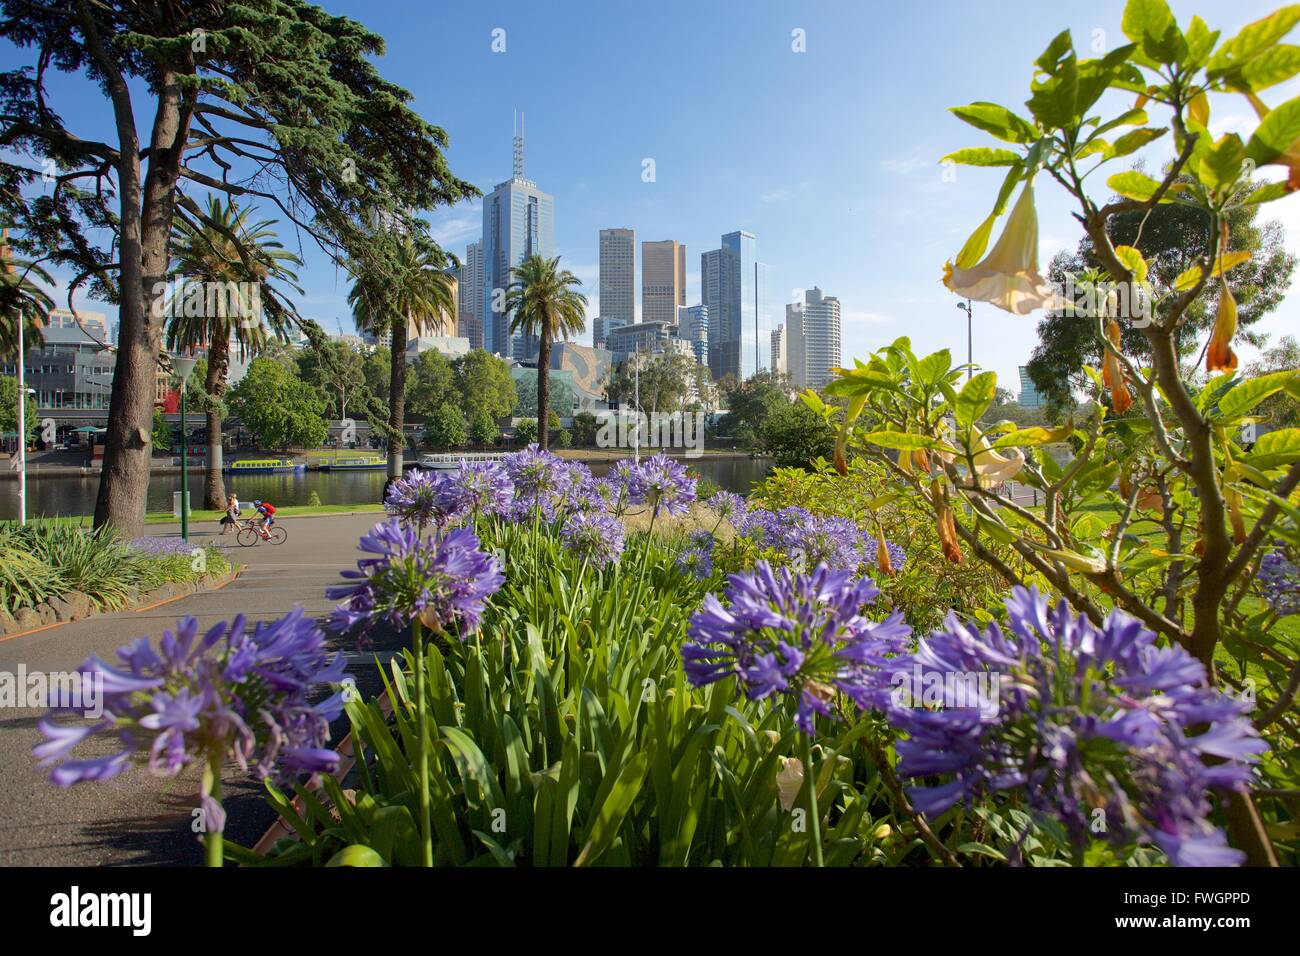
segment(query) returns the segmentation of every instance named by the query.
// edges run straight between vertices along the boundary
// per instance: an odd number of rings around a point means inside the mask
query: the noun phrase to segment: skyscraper
[[[774,373],[781,374],[789,374],[784,339],[784,325],[779,325],[773,331],[771,337],[771,368]]]
[[[555,256],[554,197],[540,190],[535,182],[525,178],[523,126],[521,122],[514,137],[513,178],[498,185],[483,201],[483,229],[481,242],[483,269],[481,314],[485,346],[489,351],[522,360],[536,355],[536,343],[510,333],[504,306],[504,295],[512,280],[510,271],[529,255],[538,254],[549,258]]]
[[[601,229],[599,236],[599,274],[598,313],[602,323],[602,331],[605,336],[610,330],[635,324],[635,230],[623,228]]]
[[[801,389],[808,385],[807,377],[804,302],[786,303],[784,328],[782,334],[782,344],[785,359],[784,370],[790,377],[791,384]]]
[[[686,304],[685,256],[686,246],[674,240],[642,242],[642,309],[641,322],[657,322],[676,323],[676,308]]]
[[[1030,376],[1028,372],[1027,366],[1019,366],[1020,389],[1018,399],[1020,405],[1029,408],[1041,407],[1046,404],[1045,400]]]
[[[819,287],[806,291],[803,312],[803,358],[805,370],[805,386],[815,389],[822,389],[832,378],[831,369],[839,366],[841,361],[841,316],[839,300],[835,297],[825,296]]]
[[[771,329],[766,310],[766,269],[757,261],[755,236],[749,232],[737,231],[722,236],[720,248],[703,254],[701,260],[702,296],[710,319],[709,364],[715,380],[729,374],[742,380],[769,366],[771,357],[770,343]]]
[[[698,365],[708,365],[709,312],[706,306],[701,304],[689,307],[678,307],[678,336],[689,342]]]

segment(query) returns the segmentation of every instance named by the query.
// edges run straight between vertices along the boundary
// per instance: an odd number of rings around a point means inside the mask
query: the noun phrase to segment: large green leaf
[[[1225,422],[1229,422],[1249,413],[1263,400],[1287,387],[1288,383],[1300,381],[1300,370],[1286,370],[1268,374],[1244,381],[1230,389],[1218,402],[1218,417]]]
[[[1010,150],[986,147],[963,148],[944,156],[941,161],[964,165],[981,166],[1014,166],[1020,164],[1022,160],[1020,155]]]
[[[980,418],[992,403],[996,395],[997,374],[987,370],[972,377],[961,389],[954,404],[954,413],[958,424],[964,428],[968,428]]]
[[[1300,140],[1300,96],[1285,102],[1272,110],[1264,117],[1247,144],[1246,155],[1257,165],[1265,165],[1279,158]]]
[[[949,108],[952,113],[967,123],[1008,142],[1026,144],[1033,142],[1037,137],[1033,127],[1025,120],[1004,107],[990,102],[976,102],[969,105]]]
[[[585,844],[575,862],[575,866],[582,866],[598,860],[610,847],[616,838],[625,818],[644,783],[651,756],[645,751],[638,751],[623,765],[615,781],[597,810]]]
[[[1300,428],[1285,428],[1260,435],[1246,459],[1246,463],[1262,471],[1290,464],[1300,459]]]

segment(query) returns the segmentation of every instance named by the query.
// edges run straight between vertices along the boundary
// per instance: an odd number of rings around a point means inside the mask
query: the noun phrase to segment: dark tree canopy
[[[0,217],[11,230],[10,241],[21,256],[70,270],[69,303],[79,287],[119,307],[118,352],[95,525],[111,523],[127,534],[139,534],[144,514],[154,381],[158,372],[163,315],[153,308],[169,269],[172,221],[207,222],[196,196],[210,191],[272,208],[339,262],[381,258],[392,245],[369,241],[378,225],[420,235],[418,212],[474,195],[474,188],[451,173],[443,156],[447,135],[410,109],[411,94],[382,78],[371,59],[383,53],[383,40],[354,20],[334,16],[301,0],[158,0],[74,0],[53,4],[24,0],[0,0],[0,38],[29,53],[29,62],[0,73]],[[68,128],[48,93],[50,71],[80,75],[103,91],[116,135],[102,141]]]
[[[1276,221],[1257,224],[1258,204],[1235,208],[1230,215],[1230,249],[1252,252],[1251,259],[1227,272],[1228,284],[1237,303],[1241,338],[1258,345],[1261,339],[1249,327],[1278,306],[1288,289],[1297,258],[1285,250],[1282,226]],[[1172,288],[1177,277],[1208,252],[1208,218],[1204,212],[1186,204],[1158,204],[1147,214],[1141,211],[1121,213],[1109,220],[1108,232],[1114,245],[1137,245],[1150,264],[1149,280],[1157,290]],[[1039,342],[1026,368],[1036,387],[1054,409],[1070,405],[1072,390],[1083,385],[1082,365],[1101,366],[1102,357],[1093,319],[1052,313],[1038,323]],[[1185,323],[1179,332],[1179,351],[1186,358],[1196,358],[1214,322],[1216,298],[1199,296],[1188,309]],[[1093,255],[1091,240],[1085,236],[1074,251],[1057,254],[1049,268],[1049,280],[1060,287],[1067,274],[1078,275],[1101,264]],[[1123,348],[1126,353],[1143,362],[1149,351],[1147,339],[1137,327],[1121,322]]]

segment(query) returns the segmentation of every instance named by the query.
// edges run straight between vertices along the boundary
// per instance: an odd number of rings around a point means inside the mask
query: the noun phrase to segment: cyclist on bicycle
[[[253,502],[254,510],[260,517],[258,521],[258,527],[259,533],[264,540],[269,540],[269,529],[274,523],[274,516],[276,512],[275,506],[269,502],[257,500]]]

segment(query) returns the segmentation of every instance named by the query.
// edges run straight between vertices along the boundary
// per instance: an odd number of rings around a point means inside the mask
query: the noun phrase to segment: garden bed
[[[84,619],[100,614],[148,606],[221,585],[232,579],[239,571],[222,549],[196,547],[180,539],[153,537],[125,541],[110,534],[97,534],[56,522],[38,522],[24,526],[0,525],[0,636],[11,636],[42,627]]]

